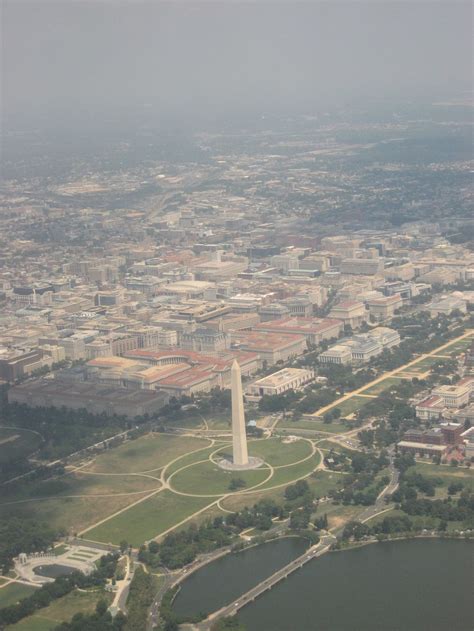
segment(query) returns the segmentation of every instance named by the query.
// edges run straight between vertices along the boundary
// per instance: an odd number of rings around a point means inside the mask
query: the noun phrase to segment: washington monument
[[[246,433],[245,426],[245,419],[242,390],[241,373],[240,367],[235,359],[231,368],[231,384],[232,406],[232,425],[233,447],[233,465],[244,466],[249,464]]]
[[[217,464],[223,469],[230,471],[235,471],[253,469],[260,467],[264,462],[262,458],[255,456],[248,456],[247,442],[241,377],[241,372],[239,364],[234,359],[231,369],[232,420],[232,427],[233,449],[232,457],[226,457],[219,460]]]

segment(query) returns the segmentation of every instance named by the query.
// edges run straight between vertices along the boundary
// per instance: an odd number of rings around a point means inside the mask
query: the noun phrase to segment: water
[[[38,575],[50,578],[56,578],[60,576],[67,576],[78,570],[76,568],[69,566],[62,565],[58,564],[52,564],[43,566],[41,565],[34,568],[33,572]]]
[[[205,566],[191,575],[183,584],[174,602],[173,608],[179,615],[194,615],[201,612],[212,612],[233,601],[242,594],[286,564],[303,553],[309,546],[308,540],[292,537],[278,540],[247,549],[235,554],[229,554]]]
[[[458,540],[409,540],[376,544],[342,552],[327,554],[309,563],[239,612],[238,617],[246,626],[246,631],[472,631],[474,627],[474,602],[472,595],[474,580],[474,543]],[[212,588],[212,582],[200,586],[201,593]]]

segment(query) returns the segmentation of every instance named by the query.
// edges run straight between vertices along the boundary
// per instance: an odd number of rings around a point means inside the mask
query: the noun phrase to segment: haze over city
[[[22,116],[27,121],[42,116],[50,120],[59,115],[71,124],[86,123],[88,118],[103,120],[124,112],[124,124],[133,126],[133,116],[140,116],[144,107],[159,125],[162,116],[182,120],[271,113],[309,113],[322,107],[372,101],[412,101],[424,95],[442,96],[471,89],[471,2],[305,2],[285,3],[263,2],[59,2],[6,0],[3,4],[3,104],[7,125],[11,117]]]

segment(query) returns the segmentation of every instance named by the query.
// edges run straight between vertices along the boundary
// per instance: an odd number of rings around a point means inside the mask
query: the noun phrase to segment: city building
[[[237,331],[232,333],[232,348],[243,350],[258,354],[262,364],[273,365],[279,362],[285,362],[292,358],[302,355],[307,348],[306,338],[302,335],[288,334],[280,334],[269,332]]]
[[[342,320],[345,326],[349,326],[353,329],[359,328],[368,318],[368,313],[365,306],[362,302],[346,300],[339,303],[333,306],[328,317]]]
[[[285,368],[277,372],[257,380],[249,385],[246,390],[250,399],[259,398],[266,395],[270,396],[282,394],[290,390],[298,390],[314,380],[314,371],[307,369],[289,368]]]
[[[343,322],[339,320],[326,318],[294,318],[286,318],[262,323],[254,327],[254,331],[262,331],[283,334],[294,334],[304,336],[310,344],[319,344],[321,341],[335,339],[339,337],[343,330]]]
[[[377,321],[385,320],[391,317],[395,314],[396,310],[402,307],[403,301],[399,293],[394,295],[384,296],[368,299],[366,303],[371,317]]]
[[[340,265],[340,271],[342,274],[359,275],[373,275],[380,274],[384,269],[384,259],[380,258],[371,259],[357,258],[345,258]]]

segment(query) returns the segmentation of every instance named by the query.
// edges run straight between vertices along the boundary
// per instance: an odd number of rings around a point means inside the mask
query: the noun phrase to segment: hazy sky
[[[123,109],[138,110],[148,103],[157,114],[173,113],[189,117],[192,112],[225,113],[248,111],[311,109],[323,104],[382,96],[407,99],[431,91],[440,93],[469,88],[471,73],[471,2],[444,1],[348,2],[238,2],[222,0],[218,2],[150,2],[105,0],[96,2],[63,0],[56,2],[3,0],[3,42],[2,103],[6,121],[13,112],[30,117],[47,112],[72,118],[82,111],[99,116]]]

